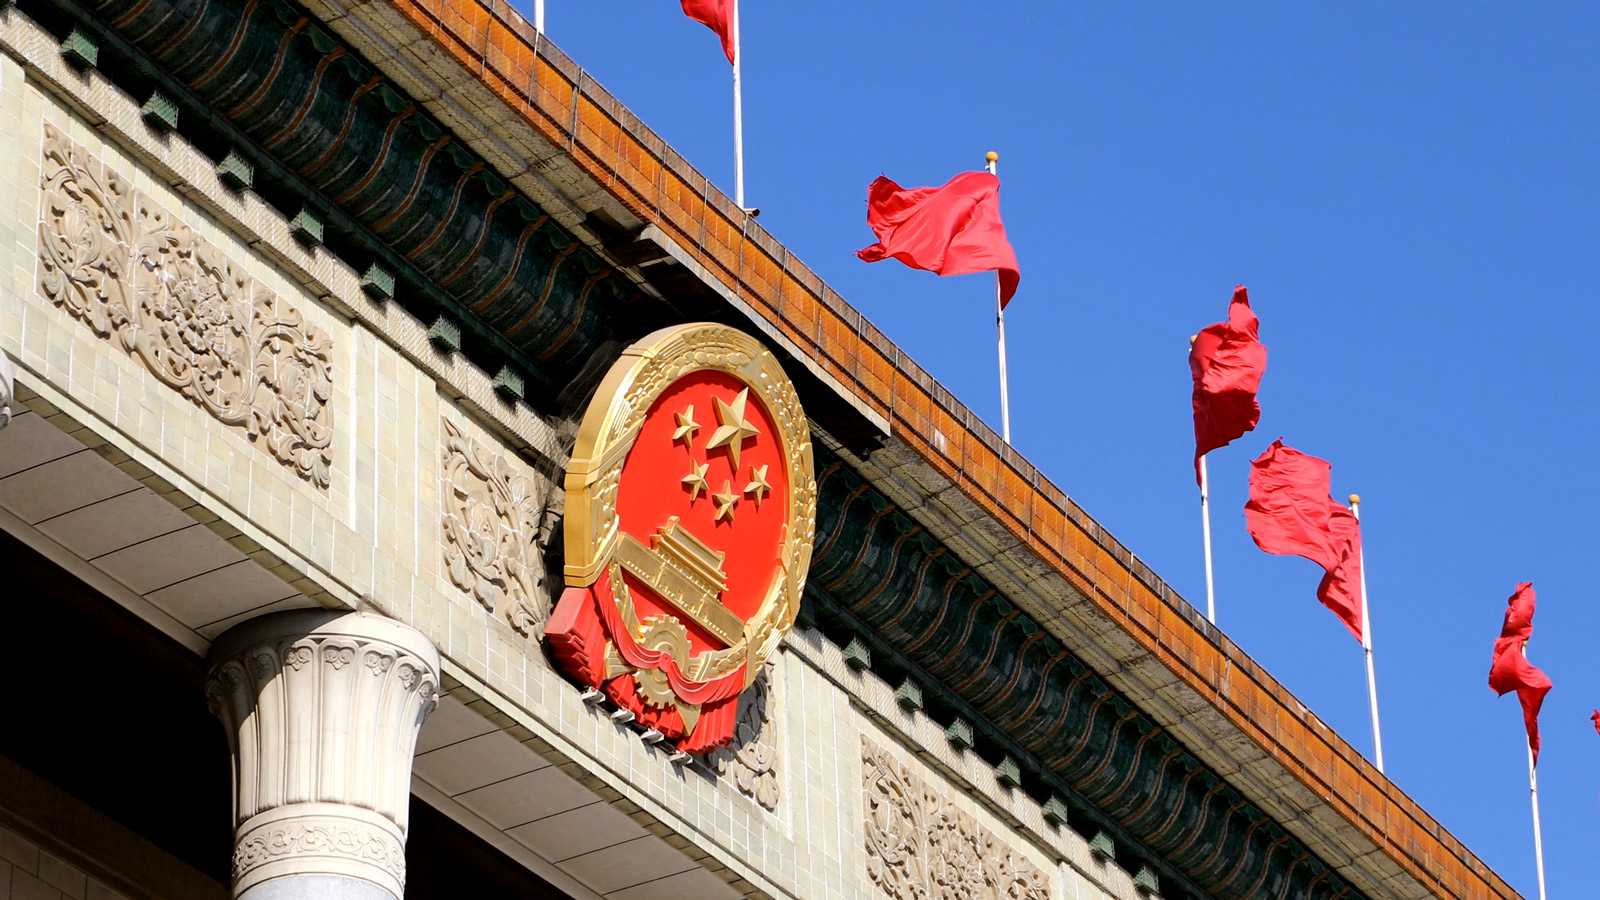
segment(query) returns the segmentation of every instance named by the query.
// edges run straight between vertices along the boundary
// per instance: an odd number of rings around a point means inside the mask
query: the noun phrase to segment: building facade
[[[14,689],[0,732],[0,898],[796,897],[801,898],[1513,898],[1515,892],[570,60],[503,4],[468,0],[16,0],[0,7],[0,435],[0,520]]]

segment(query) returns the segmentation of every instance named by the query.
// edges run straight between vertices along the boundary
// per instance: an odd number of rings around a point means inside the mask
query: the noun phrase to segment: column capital
[[[437,651],[419,631],[376,614],[296,609],[243,622],[218,638],[208,654],[207,702],[227,730],[234,765],[235,809],[234,897],[241,897],[259,884],[288,876],[334,876],[373,884],[400,900],[403,894],[411,761],[421,723],[436,704],[440,667]]]

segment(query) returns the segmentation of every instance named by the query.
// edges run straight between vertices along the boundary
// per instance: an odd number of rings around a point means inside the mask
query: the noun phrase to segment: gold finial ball
[[[1000,155],[995,151],[991,150],[985,153],[985,158],[988,163],[994,163],[998,161]]]
[[[1359,505],[1361,501],[1360,495],[1357,493],[1351,493],[1348,498],[1351,505]]]
[[[1198,336],[1197,334],[1192,334],[1188,339],[1189,344],[1192,348],[1196,344]]]

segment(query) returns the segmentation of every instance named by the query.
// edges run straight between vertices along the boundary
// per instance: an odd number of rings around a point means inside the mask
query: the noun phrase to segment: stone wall
[[[0,900],[125,900],[146,896],[220,900],[227,896],[226,888],[198,872],[5,757],[0,757]]]
[[[114,890],[105,883],[66,861],[14,830],[0,826],[0,896],[30,900],[128,900],[124,895]]]
[[[839,650],[814,630],[797,629],[744,706],[736,745],[688,771],[585,702],[550,666],[538,642],[560,578],[546,557],[561,502],[558,480],[572,423],[548,421],[495,395],[489,375],[428,343],[425,327],[396,305],[368,300],[348,266],[294,239],[283,216],[253,195],[229,190],[209,158],[141,121],[138,104],[93,72],[68,68],[51,37],[15,11],[0,23],[0,245],[0,350],[18,362],[18,382],[204,507],[218,533],[301,594],[246,610],[205,602],[165,612],[204,641],[231,623],[285,605],[372,606],[422,631],[443,654],[447,676],[476,695],[513,735],[569,762],[720,862],[757,893],[813,898],[1006,896],[1033,899],[1137,896],[1127,872],[1093,857],[1077,832],[1043,822],[1036,804],[996,781],[991,767],[930,737],[931,722],[894,706],[891,689],[846,666]],[[5,832],[8,884],[44,882],[69,896],[90,896],[91,879]]]

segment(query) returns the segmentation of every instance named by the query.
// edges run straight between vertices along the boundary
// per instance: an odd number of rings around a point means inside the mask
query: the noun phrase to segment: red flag
[[[1249,305],[1246,287],[1239,285],[1234,290],[1227,321],[1208,326],[1196,335],[1189,357],[1193,383],[1192,400],[1196,443],[1195,462],[1198,482],[1200,458],[1211,450],[1220,448],[1253,429],[1260,419],[1260,407],[1256,396],[1266,367],[1268,352],[1259,339],[1259,322]]]
[[[1591,720],[1593,721],[1597,734],[1600,734],[1600,709],[1595,709],[1591,716]]]
[[[1250,465],[1249,498],[1244,508],[1248,531],[1257,545],[1267,553],[1301,556],[1322,566],[1326,572],[1317,589],[1317,598],[1345,623],[1359,642],[1363,638],[1360,590],[1360,525],[1353,513],[1330,497],[1331,467],[1327,462],[1284,445],[1280,437]]]
[[[1546,674],[1528,661],[1524,652],[1525,645],[1531,637],[1536,598],[1532,583],[1520,583],[1509,600],[1500,635],[1494,645],[1492,662],[1489,677],[1489,685],[1499,696],[1515,690],[1521,703],[1529,745],[1536,763],[1540,750],[1540,739],[1537,718],[1545,696],[1553,685]]]
[[[689,17],[705,25],[718,35],[728,60],[732,65],[735,58],[735,52],[733,36],[733,24],[736,0],[682,0],[683,11]]]
[[[903,188],[883,175],[869,185],[867,222],[879,241],[857,252],[858,258],[870,263],[892,257],[913,268],[936,272],[942,276],[998,271],[1002,309],[1016,292],[1021,277],[1015,253],[1007,238],[1000,213],[997,176],[987,172],[963,172],[940,187]]]

